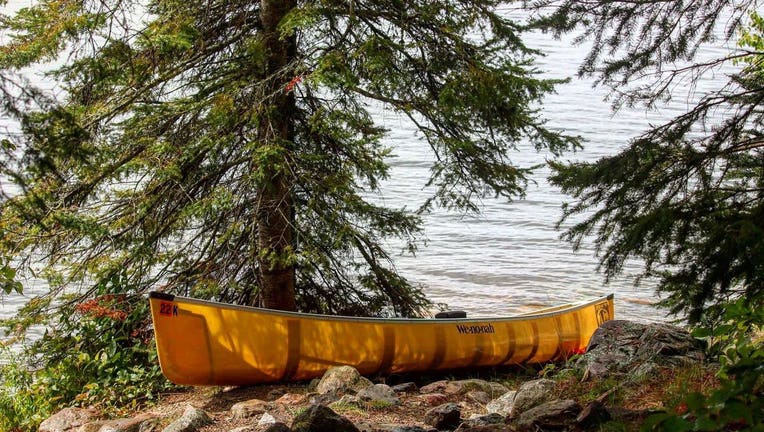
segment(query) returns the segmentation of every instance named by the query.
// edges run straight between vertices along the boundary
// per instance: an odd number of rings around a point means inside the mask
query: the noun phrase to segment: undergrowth
[[[47,329],[41,338],[29,344],[25,344],[20,352],[3,349],[0,370],[0,431],[35,431],[40,422],[62,408],[69,406],[94,406],[106,414],[118,415],[141,407],[155,400],[158,394],[173,387],[161,374],[149,324],[149,307],[146,299],[123,289],[108,285],[102,287],[87,301],[70,301],[48,311],[45,302],[35,301],[15,319],[4,322],[8,335],[18,334],[31,324],[43,324]]]

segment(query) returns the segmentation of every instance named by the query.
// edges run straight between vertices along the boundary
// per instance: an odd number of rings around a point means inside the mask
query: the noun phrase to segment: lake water
[[[568,199],[545,181],[548,171],[540,170],[534,176],[535,183],[529,186],[526,199],[509,203],[504,200],[487,198],[483,202],[483,213],[476,217],[437,211],[424,218],[427,243],[419,249],[416,257],[401,255],[396,258],[397,268],[411,280],[424,286],[427,294],[435,302],[447,303],[451,308],[467,310],[470,315],[496,316],[608,294],[616,293],[616,317],[643,321],[661,321],[667,319],[662,311],[651,305],[657,300],[654,291],[654,281],[643,281],[639,287],[634,287],[634,276],[640,269],[638,262],[627,265],[623,275],[605,284],[604,276],[596,272],[597,261],[590,244],[575,253],[569,244],[561,240],[555,225],[561,214],[561,204]],[[641,110],[624,110],[613,115],[603,90],[593,88],[590,80],[575,80],[559,86],[557,94],[547,97],[542,110],[549,126],[586,138],[585,150],[567,155],[562,159],[591,160],[616,152],[651,123],[671,117],[684,109],[683,103],[676,103],[657,112],[647,113]],[[388,141],[395,149],[390,180],[385,183],[383,194],[376,198],[392,206],[418,207],[428,195],[423,186],[429,175],[427,145],[418,140],[411,125],[382,105],[375,110],[375,117],[390,130]],[[547,57],[538,60],[538,66],[547,77],[561,78],[573,76],[586,50],[541,34],[528,36],[526,43],[547,53]],[[29,282],[25,296],[5,296],[0,299],[0,318],[9,316],[33,294],[45,289],[41,283]],[[512,161],[522,166],[540,163],[552,156],[527,148],[511,155]],[[724,81],[723,73],[700,85],[712,87]],[[706,55],[716,55],[721,49],[708,49]],[[10,3],[29,4],[28,0]]]

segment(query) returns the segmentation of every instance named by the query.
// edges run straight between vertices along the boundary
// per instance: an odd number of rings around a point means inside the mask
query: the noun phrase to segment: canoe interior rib
[[[503,318],[403,319],[340,317],[277,311],[231,305],[156,293],[149,295],[160,363],[164,375],[175,383],[190,385],[243,385],[270,382],[311,379],[320,376],[331,366],[348,365],[355,367],[363,374],[388,373],[545,362],[565,358],[584,350],[593,332],[603,322],[614,317],[613,295],[580,303],[544,309],[538,312]]]

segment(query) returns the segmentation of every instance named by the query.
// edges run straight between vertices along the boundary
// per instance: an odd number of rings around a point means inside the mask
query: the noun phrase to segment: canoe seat
[[[435,314],[435,318],[441,319],[444,318],[466,318],[467,314],[465,311],[442,311]]]

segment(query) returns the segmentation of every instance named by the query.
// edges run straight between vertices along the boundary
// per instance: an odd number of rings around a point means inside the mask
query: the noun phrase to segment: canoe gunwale
[[[568,314],[604,301],[614,300],[614,293],[604,296],[573,303],[566,307],[546,312],[542,308],[538,313],[530,312],[516,315],[500,317],[450,318],[403,318],[359,317],[308,313],[284,311],[225,303],[180,296],[151,290],[148,297],[166,301],[176,301],[209,306],[219,308],[231,309],[277,316],[328,321],[361,322],[383,324],[431,324],[435,323],[444,324],[460,323],[499,322],[521,321],[538,318],[553,317]]]

